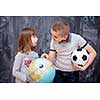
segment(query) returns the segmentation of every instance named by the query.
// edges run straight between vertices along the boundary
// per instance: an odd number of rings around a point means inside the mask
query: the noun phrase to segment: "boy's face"
[[[59,42],[67,40],[68,36],[69,35],[61,36],[60,37],[59,32],[56,32],[51,29],[52,39],[57,42]]]

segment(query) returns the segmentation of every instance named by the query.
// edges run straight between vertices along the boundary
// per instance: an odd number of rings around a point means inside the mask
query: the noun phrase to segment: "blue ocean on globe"
[[[39,58],[32,60],[32,61],[29,67],[29,73],[33,81],[33,82],[42,83],[49,83],[53,82],[54,76],[55,78],[55,73],[56,73],[54,64],[48,60],[44,58]]]

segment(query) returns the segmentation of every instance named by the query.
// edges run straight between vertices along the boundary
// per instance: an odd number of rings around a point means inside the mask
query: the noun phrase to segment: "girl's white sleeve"
[[[20,71],[21,65],[22,67],[23,56],[22,55],[18,53],[15,57],[15,59],[12,72],[13,76],[25,82],[26,80],[26,74],[25,74]]]

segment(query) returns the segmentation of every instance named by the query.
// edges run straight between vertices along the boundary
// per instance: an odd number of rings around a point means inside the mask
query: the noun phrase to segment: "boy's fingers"
[[[46,58],[46,55],[42,55],[41,58]]]
[[[44,54],[41,55],[41,58],[48,58],[48,55],[44,53]]]

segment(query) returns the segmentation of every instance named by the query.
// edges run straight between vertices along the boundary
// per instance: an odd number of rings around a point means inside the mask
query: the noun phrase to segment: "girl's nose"
[[[38,37],[36,40],[38,41]]]

